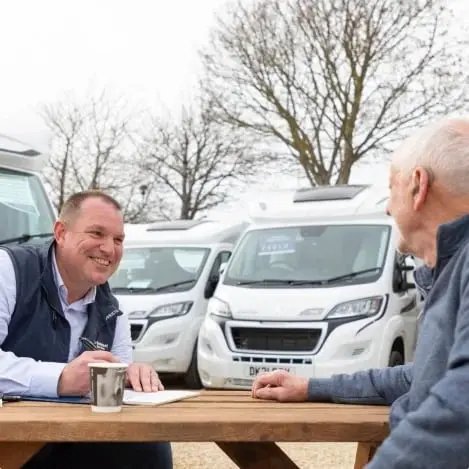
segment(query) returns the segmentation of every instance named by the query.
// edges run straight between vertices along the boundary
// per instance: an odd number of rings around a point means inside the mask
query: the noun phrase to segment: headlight
[[[153,318],[170,317],[181,316],[187,314],[190,310],[193,303],[191,302],[179,302],[160,306],[151,311],[134,311],[129,314],[129,318],[134,319],[142,319],[150,317]]]
[[[384,299],[382,296],[372,297],[342,303],[333,308],[326,318],[343,318],[357,316],[365,316],[369,317],[378,314],[381,309]]]
[[[141,310],[143,311],[138,310],[140,311],[134,311],[130,312],[128,316],[133,319],[142,319],[147,317],[149,313],[150,312]]]
[[[229,306],[227,303],[215,297],[211,297],[213,298],[209,300],[207,308],[207,315],[213,315],[218,316],[226,318],[231,318],[232,316]]]

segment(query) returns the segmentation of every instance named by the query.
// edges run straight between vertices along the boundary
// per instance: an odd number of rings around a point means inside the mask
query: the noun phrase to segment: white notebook
[[[167,390],[155,392],[149,392],[149,393],[130,390],[125,390],[123,400],[124,404],[131,405],[159,405],[178,401],[198,396],[200,393],[195,391],[175,390]]]

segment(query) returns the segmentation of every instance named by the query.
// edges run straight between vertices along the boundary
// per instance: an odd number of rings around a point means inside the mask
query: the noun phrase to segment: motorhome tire
[[[404,364],[404,358],[401,352],[397,350],[392,350],[390,355],[389,362],[389,366],[392,367],[402,365]]]

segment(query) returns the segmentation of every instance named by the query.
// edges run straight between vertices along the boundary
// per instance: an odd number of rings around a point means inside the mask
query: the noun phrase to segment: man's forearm
[[[57,397],[57,386],[60,375],[66,363],[44,362],[38,362],[30,358],[19,358],[10,352],[5,352],[0,350],[0,391],[6,394],[42,396],[45,397]]]
[[[339,403],[362,404],[390,405],[399,397],[404,394],[409,390],[412,379],[412,364],[408,364],[402,366],[392,367],[381,369],[374,369],[348,374],[339,374],[327,379],[310,379],[308,389],[308,400],[313,401],[327,401]]]

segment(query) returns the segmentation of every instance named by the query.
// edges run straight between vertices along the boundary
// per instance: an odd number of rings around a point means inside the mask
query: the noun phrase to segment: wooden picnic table
[[[214,442],[242,469],[300,469],[278,446],[276,442],[358,442],[355,469],[362,469],[372,457],[375,449],[388,435],[388,408],[376,406],[339,405],[315,403],[282,403],[252,399],[248,391],[213,391],[203,390],[199,397],[155,407],[141,406],[124,406],[122,413],[108,414],[92,413],[89,405],[28,402],[6,403],[0,410],[0,469],[17,469],[45,444],[49,442],[119,441],[124,442],[162,441],[183,442]]]

